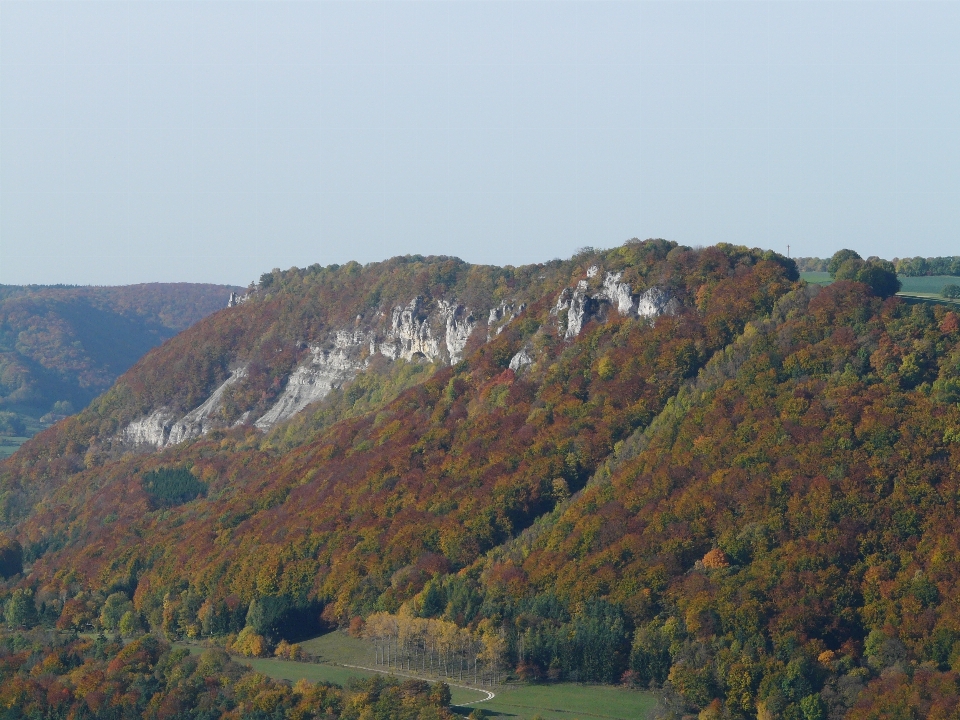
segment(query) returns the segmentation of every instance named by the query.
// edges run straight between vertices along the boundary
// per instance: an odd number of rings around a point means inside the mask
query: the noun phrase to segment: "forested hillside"
[[[801,282],[792,260],[728,244],[699,250],[649,240],[606,251],[586,249],[570,260],[519,268],[475,267],[451,258],[397,258],[383,263],[268,273],[242,304],[198,323],[146,356],[85,410],[36,437],[0,467],[3,519],[15,559],[3,592],[36,608],[32,622],[79,629],[91,622],[151,629],[168,637],[219,637],[251,653],[337,625],[417,657],[455,636],[466,666],[530,681],[580,680],[659,688],[662,717],[798,718],[950,716],[956,710],[960,644],[957,499],[960,493],[960,321],[945,306],[907,305],[875,285],[844,278],[823,289]],[[162,442],[141,442],[156,417]],[[294,402],[319,382],[327,384],[302,407]],[[299,410],[270,424],[253,420],[279,417],[275,407]],[[869,261],[849,276],[873,280]]]
[[[230,292],[240,289],[226,286],[182,283],[158,283],[117,287],[0,286],[0,435],[24,436],[35,433],[39,427],[80,410],[109,387],[147,351],[227,304]]]

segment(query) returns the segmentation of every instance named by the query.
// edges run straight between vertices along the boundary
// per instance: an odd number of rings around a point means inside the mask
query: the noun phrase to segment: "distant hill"
[[[62,286],[0,286],[0,434],[4,439],[0,455],[11,453],[23,440],[54,421],[82,409],[149,350],[227,304],[230,294],[240,288],[213,284],[153,283],[118,287]]]

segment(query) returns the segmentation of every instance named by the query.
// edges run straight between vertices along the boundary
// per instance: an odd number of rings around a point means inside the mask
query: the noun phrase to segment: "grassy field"
[[[503,717],[512,720],[529,720],[538,715],[546,720],[587,720],[591,718],[612,718],[618,720],[640,720],[651,717],[655,702],[653,694],[608,686],[563,683],[559,684],[525,685],[496,689],[497,696],[492,700],[477,704],[476,708],[482,710],[485,717]],[[467,714],[472,711],[471,707],[454,709]]]
[[[370,654],[364,652],[369,646],[361,640],[356,640],[345,633],[334,632],[300,644],[320,659],[320,663],[297,662],[268,658],[251,658],[233,657],[236,662],[272,678],[294,682],[303,679],[316,683],[323,682],[344,686],[353,678],[365,678],[380,673],[342,666],[348,664],[372,665]],[[450,687],[453,704],[471,703],[486,697],[484,693],[466,688]],[[196,645],[184,645],[194,654],[201,654],[205,648]],[[338,653],[335,661],[332,655]]]
[[[950,276],[938,276],[912,277],[898,276],[901,282],[901,290],[899,295],[909,300],[933,301],[943,303],[959,303],[955,300],[948,300],[943,298],[940,293],[944,286],[950,284],[960,285],[960,277]],[[810,283],[824,285],[830,284],[832,280],[827,272],[802,272],[800,277]]]
[[[0,459],[8,457],[14,453],[29,437],[9,436],[2,436],[0,439]]]
[[[548,720],[588,720],[592,718],[607,718],[615,720],[642,720],[649,717],[656,702],[652,693],[635,691],[609,686],[561,683],[538,685],[515,685],[492,688],[497,696],[492,700],[476,703],[487,694],[466,688],[451,687],[454,710],[464,716],[479,708],[487,718],[501,717],[510,720],[532,720],[536,715]],[[374,660],[370,644],[337,631],[301,643],[302,647],[318,659],[320,663],[305,663],[268,659],[234,659],[270,677],[294,682],[302,678],[312,682],[326,682],[344,685],[353,677],[368,677],[374,673],[365,670],[349,668],[343,665],[373,666]],[[189,645],[191,652],[200,653],[203,647]]]
[[[800,275],[801,279],[813,284],[828,284],[833,282],[828,272],[801,272]]]
[[[899,276],[902,285],[901,292],[912,294],[931,294],[939,296],[943,287],[949,284],[960,285],[960,277],[952,276],[941,276],[909,277]]]
[[[614,687],[563,683],[557,684],[504,686],[492,690],[497,694],[493,700],[459,708],[461,714],[469,714],[474,708],[482,709],[486,717],[504,717],[513,720],[528,720],[538,715],[548,720],[566,720],[594,718],[610,718],[626,720],[636,720],[649,717],[655,702],[652,693],[632,691]],[[351,637],[344,632],[336,631],[301,643],[302,647],[325,663],[353,664],[371,667],[375,662],[372,649],[368,643]],[[461,697],[467,690],[452,688],[454,704],[464,701]],[[478,699],[474,693],[469,699]]]
[[[294,682],[301,679],[306,679],[311,682],[325,682],[345,686],[351,678],[362,677],[368,677],[374,674],[369,672],[325,664],[317,664],[258,658],[234,658],[237,663],[250,666],[256,671],[275,679],[282,679]]]
[[[322,662],[340,664],[349,664],[371,666],[375,664],[375,658],[372,645],[364,640],[354,638],[342,631],[334,631],[300,643],[303,650],[317,658]]]
[[[301,679],[305,679],[311,682],[325,682],[345,686],[351,678],[362,677],[369,677],[377,673],[334,665],[297,662],[269,659],[234,658],[236,662],[249,666],[254,670],[274,679],[282,679],[294,682]],[[486,697],[485,693],[465,688],[451,687],[452,704],[472,703]]]
[[[922,293],[900,292],[897,296],[909,302],[922,301],[927,301],[940,304],[960,306],[960,299],[947,299],[938,294],[928,293]]]
[[[19,411],[17,407],[9,409],[17,414],[25,427],[22,435],[0,435],[0,460],[10,456],[25,442],[49,425],[42,423],[36,418]]]

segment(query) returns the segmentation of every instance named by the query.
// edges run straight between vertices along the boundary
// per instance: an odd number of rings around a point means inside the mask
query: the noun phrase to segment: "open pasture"
[[[624,720],[640,720],[651,717],[656,702],[652,693],[600,685],[583,685],[571,683],[509,686],[497,689],[495,699],[474,706],[482,711],[485,717],[502,717],[511,720],[530,720],[536,716],[549,720],[589,720],[593,718]],[[471,708],[459,708],[465,715]]]
[[[944,286],[952,284],[956,285],[960,285],[960,277],[952,276],[935,276],[913,277],[898,276],[901,282],[901,292],[911,294],[930,294],[939,296]]]

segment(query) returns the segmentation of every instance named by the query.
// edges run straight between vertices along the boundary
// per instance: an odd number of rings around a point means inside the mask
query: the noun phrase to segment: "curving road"
[[[347,664],[341,664],[342,667],[346,667],[354,669],[359,669],[384,674],[393,675],[432,682],[437,682],[435,679],[388,670]],[[496,696],[493,692],[474,687],[447,682],[448,686],[485,693],[487,697],[478,700],[457,704],[461,706],[480,703],[494,699]]]

